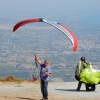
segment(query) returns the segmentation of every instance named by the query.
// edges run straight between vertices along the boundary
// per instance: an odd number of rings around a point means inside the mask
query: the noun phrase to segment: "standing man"
[[[43,96],[43,100],[48,100],[48,88],[47,90],[48,86],[48,84],[50,73],[51,75],[51,70],[49,65],[49,61],[47,60],[44,61],[44,63],[41,63],[41,62],[36,54],[34,54],[36,62],[40,64],[41,69],[40,70],[40,75],[41,87],[41,91]]]
[[[77,66],[75,72],[75,78],[78,82],[79,81],[77,89],[77,91],[81,91],[80,90],[82,83],[80,80],[80,73],[81,73],[83,69],[87,68],[88,66],[85,60],[85,57],[81,57],[77,64]]]

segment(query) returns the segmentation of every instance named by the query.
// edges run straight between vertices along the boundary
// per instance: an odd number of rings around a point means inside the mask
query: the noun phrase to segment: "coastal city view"
[[[77,64],[77,62],[80,58],[82,56],[86,57],[86,60],[91,63],[94,68],[99,69],[100,63],[100,58],[99,54],[100,48],[100,24],[94,24],[86,22],[81,22],[77,20],[67,20],[69,19],[63,20],[57,20],[62,23],[66,26],[73,32],[77,39],[78,43],[78,47],[76,51],[72,51],[72,45],[69,39],[64,34],[53,27],[44,23],[33,23],[26,25],[25,25],[20,28],[15,32],[12,32],[14,26],[17,22],[21,20],[21,18],[9,19],[11,18],[6,18],[1,17],[0,24],[0,77],[4,77],[8,75],[10,75],[26,79],[32,79],[32,74],[36,75],[38,78],[39,74],[40,68],[36,68],[34,57],[34,53],[37,54],[42,62],[46,59],[50,60],[50,64],[52,71],[52,73],[50,77],[50,81],[66,81],[64,82],[71,81],[75,81],[74,75],[75,73],[75,68]]]

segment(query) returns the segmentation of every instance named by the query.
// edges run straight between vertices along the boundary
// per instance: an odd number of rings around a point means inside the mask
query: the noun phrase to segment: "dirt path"
[[[100,98],[100,85],[96,85],[96,91],[92,92],[89,92],[85,91],[85,87],[83,83],[81,90],[82,91],[76,91],[77,83],[78,82],[63,82],[59,83],[61,82],[57,83],[59,82],[55,82],[53,83],[49,83],[48,89],[49,93],[49,100],[99,100]],[[15,83],[0,83],[0,100],[40,100],[42,97],[40,89],[40,84],[38,83],[23,83],[19,84]]]

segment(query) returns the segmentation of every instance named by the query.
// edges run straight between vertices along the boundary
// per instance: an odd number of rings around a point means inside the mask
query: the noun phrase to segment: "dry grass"
[[[13,76],[9,76],[11,75],[4,77],[0,77],[0,82],[33,82],[35,81],[31,79],[27,79],[17,78]]]

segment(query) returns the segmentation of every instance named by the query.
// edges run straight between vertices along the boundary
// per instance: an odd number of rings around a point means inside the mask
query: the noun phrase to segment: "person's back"
[[[85,67],[86,67],[85,62],[84,62],[80,60],[79,60],[76,67],[75,72],[75,76],[79,77],[80,74]]]
[[[86,69],[87,65],[85,59],[85,57],[81,57],[77,64],[77,66],[75,70],[75,78],[78,82],[79,81],[77,89],[79,91],[81,87],[82,82],[80,82],[80,74],[85,67]]]

